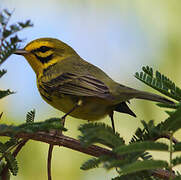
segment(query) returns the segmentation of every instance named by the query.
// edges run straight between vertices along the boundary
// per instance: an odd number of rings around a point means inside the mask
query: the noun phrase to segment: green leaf
[[[26,118],[26,122],[29,123],[33,123],[35,118],[35,109],[31,110],[31,111],[27,113]]]
[[[19,22],[18,23],[21,28],[32,27],[33,25],[30,20],[27,20],[25,23]]]
[[[8,71],[5,70],[0,70],[0,78]]]
[[[135,136],[134,134],[130,142],[131,143],[143,141],[154,141],[156,137],[160,137],[160,135],[164,132],[162,132],[160,127],[162,126],[159,123],[157,126],[155,125],[153,120],[148,121],[150,122],[141,121],[142,125],[143,125],[143,129],[139,128],[136,131]]]
[[[10,136],[14,136],[18,133],[22,132],[27,133],[34,133],[40,131],[48,131],[54,129],[54,130],[58,130],[67,131],[67,129],[63,127],[63,126],[60,119],[58,118],[51,118],[47,120],[46,121],[30,123],[25,123],[17,126],[2,124],[0,124],[0,134],[6,134]]]
[[[24,22],[20,22],[18,23],[12,24],[8,26],[8,23],[11,16],[11,12],[10,14],[7,10],[3,10],[0,14],[0,25],[2,28],[0,38],[0,66],[11,54],[15,53],[14,52],[17,48],[17,43],[22,41],[22,40],[18,38],[17,33],[25,28],[33,26],[30,20],[27,20],[27,21],[23,23]]]
[[[5,14],[9,17],[10,17],[12,13],[11,13],[6,9],[3,10]]]
[[[0,90],[0,99],[8,95],[14,94],[16,92],[13,92],[8,89],[9,90]]]
[[[106,125],[103,123],[88,123],[80,126],[79,128],[80,132],[81,130],[82,136],[79,136],[79,139],[84,147],[86,147],[90,146],[90,145],[95,143],[99,143],[103,144],[112,148],[118,145],[120,145],[124,144],[124,142],[123,138],[120,137],[118,133],[115,133],[111,127]]]
[[[135,77],[141,81],[149,86],[165,95],[174,99],[178,101],[180,101],[181,99],[181,89],[174,84],[176,83],[173,82],[168,78],[164,75],[163,76],[160,72],[156,71],[156,72],[154,75],[152,68],[151,68],[148,66],[142,68],[143,72],[138,73],[135,73]]]
[[[166,108],[177,109],[180,105],[180,103],[176,104],[169,104],[157,103],[156,105],[160,107]]]
[[[3,27],[7,25],[8,22],[10,17],[11,17],[11,13],[6,9],[2,10],[2,12],[0,14],[0,23]]]
[[[173,159],[172,160],[172,165],[175,166],[180,165],[181,163],[181,156],[178,156]]]
[[[9,95],[14,94],[14,92],[12,92],[8,89],[9,90],[0,90],[0,99]]]
[[[8,153],[5,154],[5,159],[7,163],[8,167],[13,175],[16,176],[18,172],[18,167],[17,162],[13,155],[12,154],[8,152]]]
[[[90,159],[83,163],[81,167],[80,168],[80,169],[85,170],[89,170],[95,168],[97,168],[101,162],[99,158],[94,158]]]
[[[170,117],[165,120],[162,124],[162,129],[165,131],[172,131],[174,132],[181,128],[181,105],[176,111],[170,114]]]
[[[7,163],[8,169],[10,169],[10,171],[11,171],[13,175],[17,175],[18,169],[17,162],[15,158],[11,153],[9,148],[10,148],[17,144],[17,139],[13,138],[10,139],[10,140],[4,143],[4,144],[0,142],[0,152],[2,155],[1,160],[1,162],[4,157]]]
[[[105,155],[103,155],[97,158],[92,158],[82,164],[81,169],[83,170],[87,170],[99,167],[100,164],[103,163],[104,163],[104,167],[106,167],[108,170],[108,166],[105,165],[106,164],[108,165],[109,164],[114,161],[115,161],[113,157]],[[122,162],[121,159],[120,162]],[[119,161],[118,159],[117,161]]]
[[[11,138],[7,141],[4,143],[4,144],[6,148],[7,151],[10,147],[11,147],[18,144],[18,139],[13,137]]]
[[[65,131],[68,129],[64,128],[61,122],[61,119],[59,118],[51,118],[47,120],[42,122],[26,123],[23,124],[16,127],[16,131],[17,133],[20,132],[26,132],[31,133],[39,131],[48,131],[54,129]],[[0,126],[1,128],[1,124]]]
[[[125,158],[121,160],[120,158],[120,160],[116,160],[112,159],[104,163],[104,167],[109,170],[113,168],[121,168],[125,166],[126,165],[130,164],[132,161],[130,161],[130,158],[124,157]]]
[[[10,25],[8,29],[7,28],[3,30],[3,33],[2,34],[4,39],[9,38],[7,37],[11,36],[16,33],[24,29],[24,28],[31,27],[33,26],[31,22],[30,21],[30,20],[26,21],[25,23],[19,22],[20,23]]]
[[[146,141],[142,142],[136,142],[128,145],[124,145],[116,147],[113,151],[114,152],[120,155],[131,153],[138,152],[146,151],[147,150],[164,151],[168,151],[168,145],[167,145],[163,143],[157,142]]]
[[[174,152],[181,151],[181,142],[179,142],[173,145],[174,151]]]
[[[174,180],[181,180],[181,175],[180,175],[176,177],[174,177]]]
[[[125,175],[127,174],[134,173],[140,171],[147,170],[151,170],[161,168],[166,168],[168,167],[168,163],[166,161],[158,160],[146,160],[142,161],[137,161],[133,163],[128,165],[121,169],[121,174]]]
[[[16,49],[17,45],[17,42],[11,43],[13,42],[9,42],[4,40],[2,44],[1,45],[0,60],[0,65],[12,54],[13,54]]]

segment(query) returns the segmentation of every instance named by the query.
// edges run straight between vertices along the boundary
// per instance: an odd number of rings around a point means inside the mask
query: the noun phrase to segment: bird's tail
[[[174,105],[175,103],[172,101],[162,96],[147,92],[143,91],[135,90],[137,89],[130,88],[126,86],[124,86],[120,84],[119,83],[120,97],[126,101],[133,98],[139,99],[143,99],[157,102],[163,103],[170,104]]]
[[[137,93],[135,93],[135,98],[139,99],[143,99],[153,101],[162,103],[173,104],[173,105],[176,104],[172,101],[162,96],[147,92],[141,91],[137,91]]]

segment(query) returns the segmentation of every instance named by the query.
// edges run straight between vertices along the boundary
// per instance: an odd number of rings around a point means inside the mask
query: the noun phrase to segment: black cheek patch
[[[43,57],[39,56],[36,54],[34,54],[36,57],[42,64],[47,63],[51,60],[52,60],[53,56],[53,54],[48,55],[50,56]]]

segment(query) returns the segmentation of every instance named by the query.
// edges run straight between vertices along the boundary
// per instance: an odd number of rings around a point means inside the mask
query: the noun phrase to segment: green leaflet
[[[30,111],[26,114],[26,122],[29,123],[33,123],[35,118],[35,109],[34,109]]]
[[[148,141],[144,141],[142,142],[136,142],[128,145],[124,145],[116,147],[113,151],[114,152],[120,155],[127,154],[131,153],[144,151],[148,150],[163,151],[168,151],[168,145],[167,145],[163,143],[155,142]]]
[[[143,71],[139,73],[137,72],[135,73],[135,77],[141,81],[149,86],[165,95],[174,99],[178,101],[180,101],[181,99],[181,89],[174,84],[176,83],[173,82],[168,78],[164,75],[157,71],[156,71],[155,75],[153,72],[152,68],[151,68],[148,66],[142,68]]]
[[[162,124],[162,129],[166,131],[170,131],[174,132],[181,128],[181,106],[179,106],[179,108],[174,112],[170,114],[170,117],[165,120]]]
[[[128,174],[136,172],[145,170],[149,170],[161,168],[166,168],[168,167],[168,163],[166,161],[158,160],[145,160],[143,161],[139,161],[133,162],[133,163],[128,165],[121,169],[121,174],[125,175]]]
[[[96,143],[100,143],[112,148],[118,145],[120,145],[124,144],[124,142],[123,138],[120,137],[118,133],[115,133],[111,127],[102,123],[88,123],[80,126],[79,128],[80,132],[81,130],[82,136],[79,136],[79,139],[84,147],[87,147],[91,145],[92,144]]]

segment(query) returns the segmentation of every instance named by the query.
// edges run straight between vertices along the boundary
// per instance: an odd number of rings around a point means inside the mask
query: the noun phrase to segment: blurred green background
[[[34,23],[34,27],[25,30],[18,35],[25,40],[21,45],[22,47],[31,40],[42,37],[52,37],[57,38],[67,43],[71,46],[86,60],[99,67],[107,73],[115,80],[123,84],[139,89],[155,92],[137,80],[133,76],[136,71],[140,71],[143,65],[148,65],[170,77],[173,81],[180,85],[181,30],[180,15],[181,1],[175,0],[170,1],[166,0],[151,1],[137,0],[133,1],[129,0],[57,0],[0,0],[0,10],[5,8],[10,11],[14,10],[10,23],[29,19]],[[41,121],[53,117],[59,117],[64,114],[54,109],[42,100],[37,90],[35,75],[31,68],[23,57],[13,55],[0,67],[7,69],[8,73],[1,80],[1,89],[5,89],[9,88],[17,93],[7,97],[0,101],[0,112],[4,112],[1,123],[9,123],[18,124],[24,122],[26,113],[30,110],[36,108],[36,121]],[[56,147],[53,152],[52,171],[54,180],[62,179],[71,180],[107,180],[114,176],[117,172],[111,171],[107,172],[101,168],[85,172],[79,169],[81,165],[89,156],[61,147]],[[37,179],[47,179],[46,164],[48,145],[38,142],[30,141],[23,149],[18,157],[20,167],[18,176],[11,179],[17,180],[26,179],[26,180]],[[115,120],[117,130],[125,139],[128,142],[142,119],[148,120],[153,119],[159,122],[167,117],[154,103],[136,100],[132,100],[130,107],[137,115],[137,119],[126,115],[116,113]],[[65,134],[73,137],[77,137],[79,133],[77,129],[80,124],[85,121],[71,118],[67,118],[66,125],[69,131]],[[105,118],[104,122],[110,124],[109,118]],[[164,153],[163,158],[169,156]],[[176,136],[179,137],[179,132]],[[159,153],[159,158],[162,158]]]

